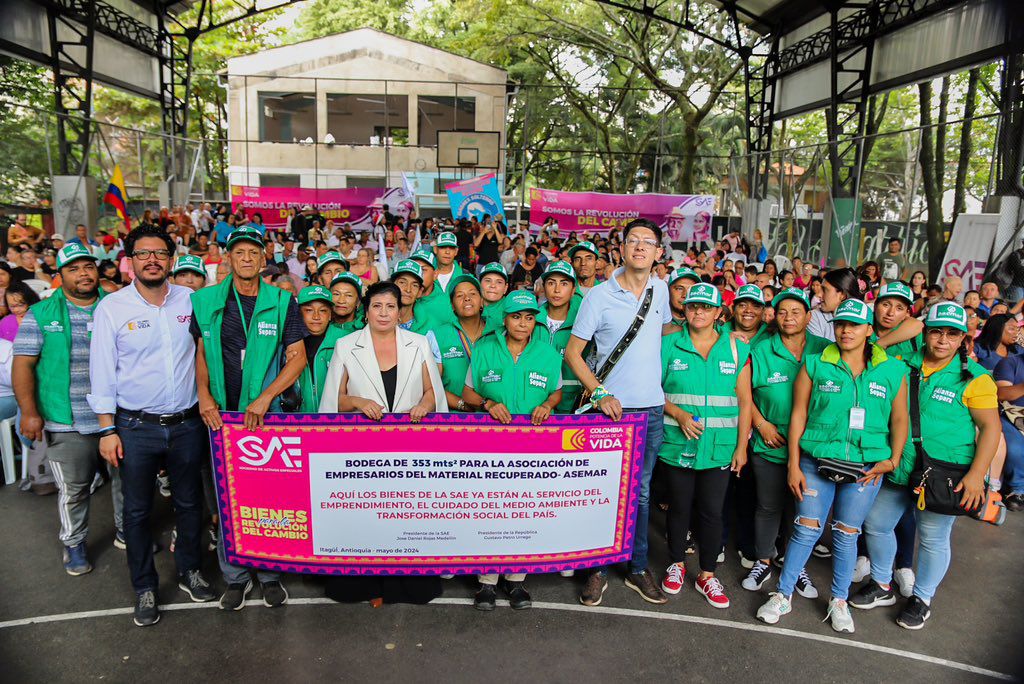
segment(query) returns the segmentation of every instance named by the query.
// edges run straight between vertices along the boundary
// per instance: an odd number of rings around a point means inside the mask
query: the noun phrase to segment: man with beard
[[[104,293],[99,289],[99,276],[95,257],[81,243],[67,244],[59,251],[56,263],[62,279],[62,286],[49,297],[32,306],[20,326],[13,350],[12,381],[21,414],[21,434],[32,442],[46,440],[48,457],[59,489],[58,506],[61,525],[59,537],[64,546],[63,562],[65,571],[74,577],[92,571],[86,547],[90,502],[90,486],[100,464],[98,450],[101,427],[87,400],[89,389],[89,352],[95,307]],[[122,539],[120,478],[115,470],[112,489],[117,533],[115,545]],[[152,492],[155,477],[148,482]]]
[[[577,283],[577,289],[583,296],[597,284],[596,273],[596,266],[599,255],[597,247],[591,241],[583,241],[569,249],[568,255],[576,275]]]
[[[669,277],[668,281],[669,301],[672,314],[672,321],[669,334],[680,331],[686,325],[685,314],[685,300],[690,288],[701,281],[696,272],[686,266],[675,269]]]
[[[136,597],[134,621],[137,626],[149,626],[160,620],[156,594],[159,582],[153,556],[151,521],[154,479],[163,467],[169,474],[176,524],[175,558],[179,587],[195,602],[210,602],[217,597],[201,573],[202,485],[201,475],[208,437],[198,410],[195,371],[196,345],[188,327],[192,317],[191,288],[167,282],[175,245],[165,230],[150,226],[140,226],[127,235],[124,246],[136,277],[130,285],[105,299],[97,308],[90,355],[91,389],[88,400],[100,423],[99,452],[110,465],[120,469],[125,501],[124,527],[129,570]]]

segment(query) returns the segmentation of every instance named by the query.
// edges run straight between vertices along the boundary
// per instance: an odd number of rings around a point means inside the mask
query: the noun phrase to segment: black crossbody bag
[[[954,491],[970,467],[935,460],[929,457],[923,446],[921,435],[919,390],[921,379],[920,369],[910,368],[910,416],[912,432],[912,440],[916,455],[915,465],[908,481],[918,509],[945,515],[965,515],[972,512],[960,505],[962,494]]]
[[[642,326],[653,302],[653,287],[648,287],[639,309],[630,327],[615,346],[608,358],[600,369],[594,372],[599,385],[603,384],[613,369],[635,338]],[[589,402],[590,393],[584,389],[577,399],[574,410],[578,410]]]

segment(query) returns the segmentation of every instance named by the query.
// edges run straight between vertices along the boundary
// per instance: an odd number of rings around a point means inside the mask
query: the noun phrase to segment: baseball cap
[[[392,283],[400,274],[407,273],[413,275],[422,283],[423,279],[422,265],[411,259],[404,259],[397,264],[391,275],[391,279]]]
[[[537,313],[541,310],[536,297],[532,292],[525,290],[516,290],[504,298],[504,314],[506,315],[519,312],[530,311]]]
[[[680,279],[690,279],[695,283],[702,282],[699,276],[696,272],[689,268],[684,266],[677,269],[671,273],[668,283],[670,285]]]
[[[438,237],[436,243],[436,247],[458,247],[457,236],[451,232],[442,232]]]
[[[844,321],[856,324],[870,325],[873,324],[873,312],[864,302],[854,299],[846,299],[837,309],[833,319],[833,323]]]
[[[62,242],[66,242],[64,235],[60,233],[55,233],[50,237],[51,241],[58,240]]]
[[[722,306],[722,297],[720,291],[713,285],[706,283],[697,283],[689,290],[684,303],[689,304],[694,303],[705,304],[716,307]]]
[[[913,293],[909,286],[899,281],[895,281],[884,284],[879,290],[876,300],[877,301],[887,297],[897,297],[902,299],[912,306],[914,302],[914,298]]]
[[[72,243],[65,246],[58,251],[56,263],[58,270],[73,261],[84,258],[98,261],[98,259],[93,255],[82,245],[78,243]]]
[[[777,308],[781,302],[787,299],[791,299],[799,301],[804,305],[806,309],[810,310],[810,302],[804,290],[795,287],[791,287],[783,290],[774,297],[771,303],[773,308]]]
[[[333,300],[330,291],[326,288],[320,285],[316,285],[303,288],[299,293],[298,298],[298,303],[300,306],[314,301],[325,301],[329,306],[333,305]]]
[[[738,289],[733,302],[738,302],[742,300],[753,301],[764,306],[766,304],[762,290],[756,285],[744,285]]]
[[[232,231],[228,238],[226,245],[227,250],[231,250],[234,245],[242,241],[247,241],[256,244],[262,248],[264,244],[262,236],[257,229],[246,226],[242,226]]]
[[[433,252],[427,248],[419,248],[409,256],[409,260],[418,260],[423,262],[432,268],[436,270],[438,264],[437,259]],[[422,279],[422,273],[420,275]]]
[[[953,302],[943,302],[934,305],[930,308],[925,323],[925,327],[930,328],[948,327],[956,329],[962,332],[967,332],[967,317],[966,310],[958,304]]]
[[[483,267],[480,276],[481,278],[488,274],[496,274],[502,276],[508,282],[508,275],[504,267],[498,262],[492,262]]]
[[[581,250],[587,251],[599,257],[599,253],[594,243],[590,241],[582,241],[568,250],[568,255],[571,260],[574,257],[575,253]]]
[[[207,274],[203,261],[199,256],[193,255],[183,255],[178,258],[172,271],[173,276],[185,271],[190,271],[201,275],[205,278]]]
[[[473,284],[477,291],[482,293],[480,283],[476,277],[467,273],[463,273],[451,279],[448,284],[447,291],[450,299],[452,298],[458,285],[466,282]]]
[[[573,268],[568,262],[562,261],[553,261],[548,264],[547,268],[542,275],[542,280],[544,280],[548,277],[554,275],[563,275],[569,279],[574,283],[578,282]]]
[[[338,252],[333,250],[326,252],[317,259],[317,272],[322,271],[327,264],[333,262],[337,262],[343,264],[346,268],[349,268],[349,261]]]
[[[356,288],[357,293],[362,294],[362,282],[360,278],[351,272],[346,271],[335,276],[331,281],[330,286],[332,289],[337,284],[344,282],[351,284]]]

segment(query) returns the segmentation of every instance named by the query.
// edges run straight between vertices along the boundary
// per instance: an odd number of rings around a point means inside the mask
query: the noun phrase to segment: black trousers
[[[723,527],[723,507],[731,473],[728,469],[696,470],[669,466],[664,469],[670,497],[670,507],[667,518],[669,549],[672,562],[683,562],[685,558],[686,536],[691,524],[691,511],[696,517],[694,528],[698,547],[700,570],[706,572],[714,572],[721,547]]]

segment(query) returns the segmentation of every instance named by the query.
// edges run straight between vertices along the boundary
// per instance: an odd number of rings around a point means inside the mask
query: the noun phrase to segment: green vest
[[[711,349],[706,360],[696,350],[690,337],[688,327],[681,331],[663,337],[661,353],[662,369],[662,384],[667,401],[701,419],[705,429],[700,438],[695,440],[688,439],[675,420],[666,414],[664,420],[664,440],[658,455],[661,460],[672,466],[702,470],[729,465],[738,443],[739,404],[736,392],[737,380],[750,355],[750,346],[721,333]]]
[[[277,376],[280,369],[273,367],[281,349],[286,317],[291,298],[288,292],[260,282],[253,318],[249,321],[242,375],[242,383],[237,410],[243,411]],[[202,335],[209,374],[210,391],[221,410],[227,410],[221,332],[224,311],[228,297],[232,296],[233,278],[229,275],[222,283],[198,290],[191,295],[195,320]]]
[[[330,324],[327,329],[320,345],[312,358],[307,360],[307,365],[303,370],[299,380],[302,402],[300,411],[304,413],[318,413],[320,400],[323,394],[324,382],[333,353],[336,342],[355,330],[346,330],[344,326]]]
[[[976,428],[963,396],[967,388],[976,378],[989,373],[986,369],[972,360],[968,360],[968,369],[972,376],[970,380],[962,381],[960,377],[961,366],[958,357],[954,357],[949,364],[926,378],[922,376],[919,391],[920,415],[922,444],[930,457],[937,460],[958,465],[969,465],[973,462],[976,446]],[[916,451],[912,442],[912,433],[908,433],[908,439],[897,471],[887,476],[892,483],[906,485],[916,460]],[[904,361],[909,367],[921,368],[924,356],[923,349]]]
[[[751,349],[759,345],[770,337],[769,326],[762,323],[749,343]],[[733,322],[730,321],[723,324],[719,327],[720,334],[727,336],[734,332],[735,328]]]
[[[919,349],[923,349],[924,345],[923,334],[920,334],[910,339],[888,347],[885,349],[887,356],[905,361],[911,358]],[[873,343],[878,341],[878,335],[873,330],[870,340]],[[897,331],[900,326],[895,327]]]
[[[780,336],[776,334],[768,337],[763,343],[756,346],[751,353],[752,365],[752,391],[754,404],[767,421],[775,425],[780,435],[785,437],[788,431],[793,402],[793,386],[802,365],[785,346]],[[758,431],[754,429],[752,444],[754,453],[771,462],[784,463],[788,460],[787,447],[769,448]],[[821,353],[831,341],[807,333],[803,357]]]
[[[486,332],[494,332],[502,330],[504,326],[504,299],[492,304],[485,304],[482,312],[482,316],[485,322],[485,328]]]
[[[365,322],[359,314],[358,310],[356,316],[352,321],[340,324],[331,322],[330,328],[338,330],[341,334],[342,337],[362,329],[365,327]]]
[[[550,345],[537,338],[531,338],[518,361],[514,363],[507,347],[506,334],[502,332],[481,338],[475,346],[470,367],[475,391],[485,399],[504,404],[512,415],[528,415],[556,391],[560,380],[561,357]]]
[[[44,299],[30,307],[42,336],[42,343],[35,370],[38,411],[46,421],[63,425],[73,425],[73,418],[70,395],[70,372],[72,335],[68,304],[64,291],[60,288]],[[101,287],[97,292],[100,299],[106,294]]]
[[[564,362],[564,353],[572,332],[572,328],[582,302],[582,297],[574,295],[570,299],[567,317],[558,330],[551,334],[547,328],[548,316],[548,306],[546,302],[541,308],[541,312],[537,315],[534,336],[540,335],[544,341],[548,343],[563,357],[562,372],[562,398],[556,408],[556,413],[572,413],[575,403],[582,390],[582,385],[568,364]]]
[[[454,260],[453,265],[453,270],[450,277],[448,281],[449,282],[460,275],[464,272],[459,262]],[[441,288],[441,283],[436,278],[436,273],[435,276],[435,289],[440,289],[445,292],[445,288]]]
[[[812,382],[806,428],[800,440],[800,448],[814,457],[837,459],[857,463],[872,463],[889,458],[892,454],[889,444],[889,421],[892,404],[907,373],[906,365],[895,359],[890,359],[882,348],[874,346],[871,362],[857,378],[853,377],[847,364],[841,360],[839,347],[832,343],[818,355],[807,356],[804,365]],[[850,409],[856,406],[865,408],[865,429],[850,430]]]
[[[460,322],[455,322],[442,325],[433,331],[440,351],[442,371],[441,376],[445,390],[461,397],[465,386],[465,382],[470,364],[470,358],[476,346],[487,334],[486,327],[481,337],[474,343],[465,332]]]
[[[425,335],[428,331],[435,330],[444,324],[453,322],[456,318],[452,309],[451,300],[441,287],[439,283],[435,283],[434,287],[430,295],[418,298],[414,306],[414,322],[410,330],[417,333]]]

